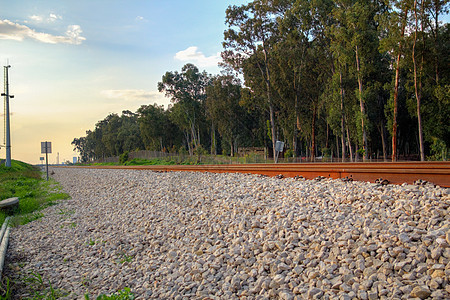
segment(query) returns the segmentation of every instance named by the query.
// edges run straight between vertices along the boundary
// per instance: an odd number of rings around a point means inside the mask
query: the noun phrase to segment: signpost
[[[275,149],[276,151],[275,163],[279,162],[278,161],[278,157],[280,152],[283,152],[284,144],[284,142],[280,141],[276,141]]]
[[[46,166],[47,182],[49,178],[48,173],[48,153],[52,153],[51,146],[51,142],[47,142],[41,142],[41,153],[44,154],[45,152],[46,156]]]

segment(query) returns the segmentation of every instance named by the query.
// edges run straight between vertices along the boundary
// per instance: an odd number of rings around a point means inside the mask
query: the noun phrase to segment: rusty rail
[[[273,176],[281,174],[286,177],[302,176],[307,179],[312,179],[321,176],[334,179],[350,177],[358,181],[366,181],[373,182],[379,178],[387,179],[390,183],[397,184],[407,183],[410,184],[419,179],[427,181],[443,187],[450,187],[450,162],[396,162],[394,163],[308,163],[286,164],[248,164],[226,165],[157,165],[135,166],[88,166],[80,168],[121,169],[153,170],[154,171],[190,171],[224,173],[226,172],[233,173],[247,173],[268,175]]]

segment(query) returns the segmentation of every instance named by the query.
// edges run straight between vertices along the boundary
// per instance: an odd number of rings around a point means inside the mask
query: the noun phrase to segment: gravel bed
[[[401,299],[417,298],[450,299],[450,190],[433,186],[393,185],[385,186],[363,182],[345,182],[327,179],[320,181],[287,178],[281,179],[254,175],[177,172],[162,173],[138,170],[113,170],[57,168],[53,176],[73,198],[44,210],[44,217],[12,230],[4,273],[16,282],[15,299],[30,297],[30,285],[24,284],[24,278],[33,272],[41,274],[44,282],[51,282],[52,287],[70,294],[64,299],[83,299],[86,292],[94,299],[98,294],[109,294],[129,286],[138,299]]]

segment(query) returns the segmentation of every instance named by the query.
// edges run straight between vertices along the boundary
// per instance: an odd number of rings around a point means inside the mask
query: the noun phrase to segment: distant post
[[[47,182],[49,178],[48,173],[48,153],[52,153],[51,146],[51,142],[47,142],[41,142],[41,153],[44,154],[45,152],[46,156],[46,174]]]
[[[0,95],[5,97],[5,124],[6,146],[6,161],[5,166],[7,167],[11,167],[11,150],[10,129],[10,119],[9,104],[9,100],[10,98],[14,98],[14,96],[9,94],[8,70],[11,66],[9,64],[8,66],[4,66],[4,93],[0,93],[2,94]]]

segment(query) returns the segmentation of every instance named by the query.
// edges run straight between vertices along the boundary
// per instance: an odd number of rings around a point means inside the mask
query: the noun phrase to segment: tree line
[[[96,124],[94,131],[87,131],[85,137],[75,138],[72,143],[84,161],[121,154],[126,151],[144,149],[164,151],[234,155],[239,147],[266,147],[275,155],[276,140],[284,141],[290,156],[302,156],[312,159],[318,155],[327,155],[347,161],[372,158],[396,159],[445,159],[450,142],[450,84],[449,79],[450,27],[448,23],[442,24],[441,18],[449,12],[449,0],[255,0],[247,4],[227,7],[222,57],[221,75],[211,75],[188,63],[179,71],[166,71],[157,89],[171,99],[171,105],[166,109],[156,104],[142,106],[135,112],[123,111],[121,116],[112,113]]]

